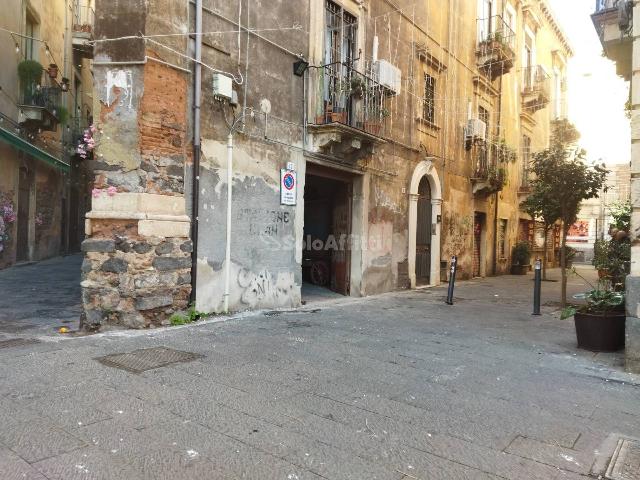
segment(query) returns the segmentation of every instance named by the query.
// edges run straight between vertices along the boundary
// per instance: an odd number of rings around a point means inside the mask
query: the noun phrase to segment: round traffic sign
[[[295,184],[295,180],[293,175],[290,173],[286,173],[283,178],[283,183],[284,187],[288,190],[292,190]]]

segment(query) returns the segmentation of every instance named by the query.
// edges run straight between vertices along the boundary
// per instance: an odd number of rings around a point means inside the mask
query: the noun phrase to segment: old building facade
[[[161,0],[112,6],[98,0],[97,41],[95,46],[96,104],[100,132],[96,181],[98,192],[88,215],[84,288],[88,323],[120,322],[134,327],[166,322],[169,314],[187,304],[191,282],[197,309],[208,312],[295,306],[320,287],[352,297],[438,284],[446,278],[448,260],[456,254],[461,278],[508,273],[512,245],[535,230],[518,205],[527,192],[529,154],[548,145],[550,121],[564,115],[565,64],[572,52],[545,1],[420,2],[402,9],[392,1],[320,0],[309,2],[273,2],[268,8],[250,1],[194,1],[188,7]],[[190,60],[202,56],[200,69]],[[195,250],[190,277],[189,253]],[[196,34],[165,36],[188,31]]]
[[[33,0],[27,1],[11,0],[3,4],[3,28],[0,34],[0,60],[3,66],[0,79],[0,269],[21,262],[40,260],[71,251],[78,251],[84,235],[82,227],[89,197],[88,188],[91,182],[84,159],[75,154],[77,145],[91,121],[93,81],[88,58],[93,50],[76,48],[77,41],[91,33],[93,7],[66,0],[47,1]]]

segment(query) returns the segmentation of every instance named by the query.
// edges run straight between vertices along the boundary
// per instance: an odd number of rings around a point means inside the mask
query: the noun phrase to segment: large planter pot
[[[582,313],[577,312],[574,316],[578,347],[595,352],[611,352],[621,350],[625,345],[625,316],[624,312],[610,312],[605,315],[601,314]]]
[[[511,274],[514,275],[526,275],[530,269],[530,265],[511,265]]]

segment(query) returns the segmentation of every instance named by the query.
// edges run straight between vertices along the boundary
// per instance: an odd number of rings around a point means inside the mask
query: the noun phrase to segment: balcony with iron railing
[[[473,166],[471,179],[473,186],[473,193],[477,195],[487,195],[499,191],[501,191],[506,181],[507,169],[507,164],[513,162],[516,157],[515,150],[510,147],[501,139],[493,139],[487,142],[473,146],[472,150]]]
[[[352,145],[378,143],[384,141],[386,118],[390,115],[385,106],[385,99],[389,90],[375,79],[371,70],[366,74],[349,65],[342,63],[335,63],[318,67],[311,67],[308,72],[307,83],[309,104],[307,126],[310,132],[318,138],[333,139],[330,143],[342,143],[341,148],[350,149]],[[340,142],[335,141],[339,136]]]
[[[550,101],[551,95],[551,78],[542,65],[525,67],[522,72],[523,76],[522,101],[523,108],[529,112],[533,113],[546,107]]]
[[[516,37],[515,33],[504,19],[499,14],[488,18],[477,19],[477,23],[478,41],[476,50],[477,64],[479,69],[493,79],[510,72],[514,65],[516,48]]]
[[[95,13],[92,6],[84,4],[75,4],[73,16],[73,45],[75,50],[87,58],[92,58],[93,54],[93,46],[88,43],[93,39]]]
[[[62,91],[59,85],[55,81],[51,80],[47,74],[44,74],[40,82],[31,82],[21,85],[19,104],[19,123],[27,129],[35,129],[55,131],[61,120],[64,120],[65,110],[62,106]]]
[[[633,9],[634,2],[630,0],[596,0],[595,12],[591,16],[593,24],[601,42],[606,57],[615,62],[617,73],[629,81],[631,77],[632,43]]]

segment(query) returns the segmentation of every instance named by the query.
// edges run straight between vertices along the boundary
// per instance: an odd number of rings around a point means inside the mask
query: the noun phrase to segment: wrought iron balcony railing
[[[384,135],[385,119],[389,114],[384,105],[385,97],[385,88],[370,75],[363,73],[348,65],[341,63],[336,63],[309,69],[308,83],[310,90],[310,110],[312,114],[307,123],[314,125],[322,125],[335,123],[344,125],[358,129],[375,136],[380,136]]]
[[[551,78],[544,68],[540,65],[525,67],[522,72],[523,76],[522,101],[524,108],[534,112],[546,107],[550,100],[551,90]]]
[[[76,4],[74,9],[73,20],[73,29],[74,33],[92,34],[94,22],[95,14],[94,10],[91,6],[87,5],[80,4]]]
[[[478,50],[489,50],[498,47],[507,48],[513,52],[516,50],[516,37],[515,33],[501,15],[495,15],[488,18],[483,18],[477,19],[478,43]]]

